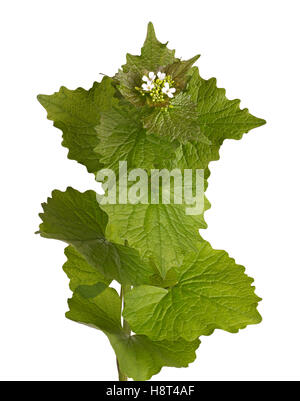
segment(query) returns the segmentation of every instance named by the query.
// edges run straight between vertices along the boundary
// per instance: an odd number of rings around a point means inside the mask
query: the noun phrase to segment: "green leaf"
[[[112,334],[118,334],[122,333],[121,318],[121,301],[119,296],[115,289],[109,287],[94,298],[89,298],[87,299],[83,297],[78,293],[74,293],[72,298],[68,300],[69,310],[66,314],[66,317],[71,320],[91,326]]]
[[[112,84],[112,79],[108,77],[104,77],[101,83],[95,82],[92,88],[88,91],[82,88],[71,90],[63,87],[57,92],[52,95],[39,95],[38,100],[48,112],[48,119],[54,121],[54,126],[63,131],[63,139],[62,146],[69,148],[68,158],[75,160],[84,165],[89,172],[96,172],[101,168],[100,155],[93,150],[99,142],[95,128],[100,123],[100,113],[109,110],[117,101],[114,97],[115,90]]]
[[[172,167],[199,169],[207,169],[210,161],[219,160],[219,149],[225,138],[232,139],[240,139],[243,133],[247,132],[251,129],[264,124],[264,120],[255,117],[250,114],[247,109],[240,110],[239,105],[240,100],[228,100],[225,95],[225,90],[217,88],[215,79],[205,80],[199,76],[198,68],[194,67],[188,84],[187,93],[196,106],[198,123],[201,132],[205,134],[209,139],[210,143],[198,142],[193,140],[179,146],[176,150],[176,157],[172,163]]]
[[[39,214],[43,222],[40,226],[40,233],[42,237],[61,240],[71,245],[85,258],[88,263],[99,271],[107,280],[111,280],[115,279],[121,283],[128,283],[134,285],[138,283],[150,282],[150,278],[153,273],[151,267],[141,260],[137,251],[126,246],[112,243],[106,240],[105,236],[105,232],[108,219],[106,214],[100,207],[94,191],[88,191],[81,193],[69,187],[65,192],[55,190],[52,194],[52,198],[48,198],[48,202],[43,204],[44,213]]]
[[[198,120],[198,115],[195,104],[191,100],[190,96],[181,92],[170,101],[171,108],[166,109],[158,107],[153,111],[149,112],[148,116],[144,118],[144,126],[146,129],[148,134],[152,134],[165,137],[170,141],[178,140],[179,142],[184,143],[190,140],[194,140],[209,144],[211,142],[202,134]]]
[[[97,152],[101,153],[101,160],[106,167],[118,171],[119,161],[127,160],[128,169],[135,168],[140,168],[148,170],[157,166],[164,166],[168,164],[171,158],[175,158],[175,150],[178,145],[176,142],[172,143],[166,138],[159,138],[153,135],[147,135],[141,121],[143,116],[143,112],[130,105],[126,105],[113,108],[112,110],[102,114],[101,123],[96,129],[99,137],[99,144],[96,148]]]
[[[165,71],[167,75],[171,75],[172,79],[175,81],[176,85],[176,89],[182,90],[185,89],[186,84],[187,82],[188,74],[193,64],[199,59],[200,55],[197,55],[192,58],[188,60],[184,61],[178,60],[166,67]]]
[[[188,85],[187,92],[191,97],[192,101],[197,104],[197,110],[200,114],[199,121],[202,132],[215,144],[221,145],[224,139],[240,139],[242,135],[252,129],[260,126],[266,123],[265,120],[257,118],[250,114],[247,109],[240,110],[240,100],[228,100],[225,95],[225,89],[217,88],[215,77],[208,80],[202,79],[199,74],[198,68],[194,67]]]
[[[121,94],[127,101],[136,106],[143,106],[145,103],[145,98],[135,89],[140,86],[141,82],[141,75],[134,71],[124,72],[123,70],[119,70],[115,76],[115,80],[117,84],[117,87]]]
[[[124,317],[136,333],[146,335],[154,341],[168,339],[173,341],[181,337],[190,341],[202,335],[210,335],[216,329],[221,329],[234,333],[250,324],[256,324],[260,322],[261,318],[256,308],[260,299],[255,294],[252,285],[253,279],[244,274],[244,267],[236,264],[234,260],[230,258],[226,252],[213,250],[208,243],[201,243],[198,253],[188,253],[182,265],[177,269],[178,275],[178,283],[169,290],[151,286],[140,286],[133,289],[125,298]]]
[[[164,66],[172,63],[176,60],[175,57],[175,50],[169,50],[167,47],[167,43],[163,44],[157,40],[153,25],[151,22],[148,25],[147,35],[143,46],[141,50],[141,56],[136,56],[128,54],[127,53],[126,58],[127,64],[122,66],[124,72],[134,71],[138,73],[141,77],[145,70],[152,71],[156,71],[160,66]]]
[[[67,258],[67,260],[63,266],[64,271],[70,279],[70,289],[73,291],[78,290],[82,296],[89,298],[90,297],[94,297],[103,291],[110,284],[110,280],[107,280],[99,271],[89,264],[83,256],[72,246],[68,246],[65,250],[65,254]]]
[[[124,335],[108,335],[111,344],[115,351],[121,370],[129,377],[139,381],[148,380],[154,375],[160,372],[162,366],[177,367],[187,367],[189,363],[193,362],[196,357],[195,351],[199,347],[200,341],[196,340],[189,342],[183,340],[173,341],[151,341],[145,336],[138,335],[128,336]]]
[[[186,215],[185,208],[185,204],[161,204],[130,204],[102,205],[102,208],[109,214],[109,221],[107,233],[109,239],[122,244],[126,239],[129,245],[139,251],[141,257],[152,260],[164,279],[168,270],[172,267],[180,265],[185,254],[197,250],[197,245],[202,239],[199,234],[199,229],[207,228],[203,215]],[[207,201],[205,209],[209,207]]]
[[[153,342],[145,336],[134,335],[132,336],[126,335],[121,326],[121,299],[113,288],[108,288],[96,297],[92,299],[86,299],[75,293],[72,298],[68,301],[69,305],[70,311],[66,313],[66,317],[73,321],[85,324],[102,330],[108,337],[115,352],[122,372],[135,380],[148,380],[153,375],[159,372],[163,366],[185,367],[196,358],[195,352],[200,343],[198,339],[188,343],[185,339],[174,342],[170,341]]]
[[[165,288],[171,287],[177,284],[178,282],[178,275],[175,269],[174,268],[170,268],[166,273],[164,278],[162,277],[160,272],[158,268],[154,265],[153,269],[155,273],[152,277],[152,285],[155,286]]]
[[[219,159],[219,146],[211,144],[207,144],[199,142],[190,142],[180,145],[176,150],[176,157],[173,162],[173,167],[184,169],[201,169],[206,170],[210,162],[210,161],[214,161]]]

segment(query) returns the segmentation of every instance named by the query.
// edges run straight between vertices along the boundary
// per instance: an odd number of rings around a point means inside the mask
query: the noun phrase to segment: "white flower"
[[[153,73],[155,72],[149,72],[148,77],[145,75],[142,77],[142,80],[146,82],[147,83],[152,83],[156,77],[157,76]]]
[[[169,84],[167,81],[162,89],[162,92],[166,94],[169,98],[173,98],[175,96],[173,95],[176,91],[176,89],[175,88],[171,88],[170,89]]]
[[[166,75],[166,74],[160,71],[157,73],[158,79],[160,79],[162,81],[165,79]]]
[[[149,72],[148,76],[149,74],[149,80],[152,82],[156,77],[157,76],[153,73],[155,72]]]
[[[147,81],[147,83],[142,84],[142,89],[145,91],[150,91],[154,88],[154,84],[151,81]]]

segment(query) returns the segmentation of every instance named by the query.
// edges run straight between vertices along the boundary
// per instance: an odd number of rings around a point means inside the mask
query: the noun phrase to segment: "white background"
[[[6,380],[111,380],[116,378],[115,358],[104,334],[64,319],[64,314],[67,309],[68,281],[61,268],[65,260],[63,243],[43,239],[33,233],[38,229],[40,206],[54,188],[63,190],[69,185],[81,190],[100,188],[82,165],[67,159],[67,150],[61,147],[61,134],[46,117],[46,112],[36,100],[37,93],[51,94],[63,84],[71,89],[81,86],[88,89],[102,72],[112,76],[125,60],[125,52],[138,54],[145,37],[147,21],[153,21],[159,39],[177,50],[177,55],[187,59],[197,53],[203,55],[197,63],[204,78],[217,77],[219,87],[226,87],[229,99],[240,98],[255,116],[266,119],[268,124],[249,133],[240,141],[226,141],[221,151],[221,160],[211,164],[211,175],[207,195],[213,206],[205,215],[209,228],[202,234],[214,247],[227,250],[238,262],[246,266],[248,274],[255,278],[256,291],[263,299],[259,307],[264,320],[260,325],[251,326],[236,335],[218,331],[210,337],[203,337],[196,362],[187,369],[164,368],[154,379],[163,380],[287,380],[300,379],[299,316],[300,272],[299,259],[299,153],[300,137],[299,70],[299,1],[252,0],[142,1],[11,0],[0,2],[1,58],[1,109],[1,205],[0,378]]]

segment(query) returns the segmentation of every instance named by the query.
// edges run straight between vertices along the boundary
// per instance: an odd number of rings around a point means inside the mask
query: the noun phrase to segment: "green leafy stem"
[[[199,234],[199,229],[207,228],[203,214],[195,216],[185,214],[185,204],[164,204],[161,200],[155,204],[100,204],[98,195],[93,191],[80,192],[70,187],[63,191],[55,190],[44,205],[39,233],[42,237],[60,240],[67,243],[65,253],[67,260],[63,268],[70,280],[70,288],[73,294],[66,315],[68,319],[94,327],[105,334],[116,354],[119,380],[147,380],[160,371],[163,366],[186,367],[195,360],[200,337],[210,335],[217,329],[235,333],[249,325],[262,321],[256,307],[260,299],[254,293],[253,280],[246,275],[244,267],[236,263],[225,251],[215,250]],[[125,63],[114,77],[105,76],[101,82],[95,82],[89,91],[82,88],[71,90],[64,87],[52,95],[39,95],[38,99],[47,111],[48,117],[63,133],[63,146],[69,148],[68,157],[84,165],[97,179],[99,171],[104,168],[117,171],[120,161],[126,161],[129,170],[136,168],[144,169],[149,176],[152,169],[203,169],[206,189],[210,162],[219,159],[219,150],[225,139],[239,139],[250,130],[266,123],[250,114],[247,109],[240,109],[240,100],[227,100],[225,90],[217,87],[215,78],[207,80],[201,78],[197,67],[193,67],[199,56],[184,61],[175,57],[175,52],[157,40],[152,23],[149,23],[146,39],[139,56],[127,54]],[[114,280],[121,285],[120,295],[111,285]],[[205,198],[204,211],[209,208],[209,201]]]

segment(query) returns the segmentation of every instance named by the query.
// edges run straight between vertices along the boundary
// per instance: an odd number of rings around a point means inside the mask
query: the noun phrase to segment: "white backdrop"
[[[221,160],[211,164],[211,174],[207,195],[213,207],[205,214],[209,229],[201,233],[216,248],[224,249],[240,263],[246,266],[248,274],[255,278],[256,291],[263,299],[259,307],[264,320],[260,325],[251,326],[237,334],[216,331],[214,335],[202,338],[197,360],[187,369],[164,368],[154,379],[163,380],[284,380],[300,378],[299,319],[300,268],[299,257],[299,108],[299,60],[299,1],[253,0],[135,1],[12,0],[0,3],[1,51],[1,204],[0,379],[7,380],[110,380],[116,378],[115,358],[108,342],[103,334],[65,319],[64,314],[67,309],[68,281],[61,268],[65,260],[63,243],[43,239],[33,233],[38,229],[40,206],[54,188],[63,190],[69,185],[80,190],[92,189],[99,190],[98,185],[84,167],[67,159],[67,150],[61,147],[61,134],[46,118],[46,112],[36,100],[37,93],[51,94],[63,84],[71,89],[81,86],[88,89],[102,72],[112,76],[125,60],[126,51],[137,55],[145,38],[147,21],[153,21],[159,39],[177,50],[177,55],[188,58],[198,53],[202,55],[197,63],[204,78],[217,77],[218,87],[226,87],[229,99],[240,98],[243,106],[256,116],[266,119],[267,125],[254,130],[239,141],[226,141],[221,151]]]

